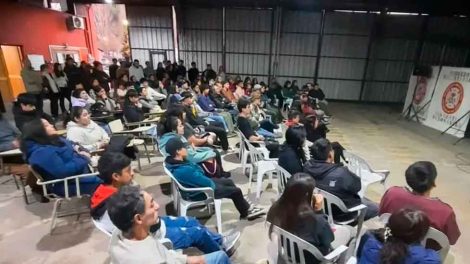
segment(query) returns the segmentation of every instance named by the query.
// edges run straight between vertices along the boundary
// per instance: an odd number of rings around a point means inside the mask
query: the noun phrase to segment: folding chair
[[[376,170],[372,169],[365,159],[349,151],[344,151],[344,156],[348,162],[346,165],[350,171],[354,173],[361,178],[361,183],[362,187],[359,193],[360,197],[364,197],[366,189],[367,189],[368,185],[379,182],[383,185],[384,191],[387,189],[386,185],[386,181],[390,172],[389,170]]]
[[[306,264],[305,253],[309,253],[321,263],[339,263],[349,247],[341,245],[328,254],[324,255],[313,245],[289,232],[277,226],[273,226],[273,233],[277,235],[278,256],[283,259],[285,263],[292,264]]]
[[[357,221],[357,226],[356,241],[360,234],[361,230],[364,220],[367,208],[366,205],[362,204],[356,206],[348,209],[342,200],[336,196],[326,191],[322,190],[318,188],[315,188],[315,193],[322,194],[324,198],[324,208],[327,213],[329,223],[331,224],[346,225]],[[332,212],[333,205],[337,207],[340,210],[345,213],[357,213],[357,215],[348,220],[342,221],[335,220],[333,216],[333,210]]]
[[[179,216],[186,216],[189,209],[194,207],[205,206],[208,208],[210,216],[213,214],[212,209],[213,204],[215,208],[216,219],[217,223],[217,229],[220,234],[222,234],[222,220],[221,207],[222,199],[215,199],[214,195],[214,191],[208,187],[196,188],[187,188],[180,184],[174,175],[164,166],[163,166],[166,174],[171,178],[172,182],[172,190],[173,200],[177,207],[177,211]],[[190,193],[205,193],[206,199],[199,201],[193,201],[185,199],[184,195]]]
[[[263,176],[267,173],[269,173],[269,177],[272,183],[272,171],[276,170],[276,166],[278,162],[277,157],[276,159],[266,158],[265,154],[260,150],[256,148],[246,139],[245,144],[248,148],[249,153],[251,161],[249,168],[249,192],[251,192],[251,187],[254,167],[257,166],[257,174],[256,178],[257,180],[256,199],[259,199],[260,197],[262,186]]]
[[[289,180],[291,176],[292,175],[277,163],[275,165],[276,172],[277,170],[278,184],[278,196],[282,195],[282,194],[284,191],[288,180]]]
[[[119,118],[108,123],[108,125],[110,128],[112,134],[117,134],[115,135],[124,134],[128,134],[134,136],[134,137],[131,141],[128,146],[136,146],[143,145],[144,147],[149,164],[151,163],[150,157],[145,140],[140,138],[136,138],[136,134],[138,137],[142,137],[142,134],[155,127],[157,126],[148,126],[138,127],[134,129],[130,130],[125,130],[121,120]],[[140,154],[138,152],[137,154],[137,158],[139,170],[141,170]]]
[[[82,178],[98,176],[98,173],[91,173],[72,176],[61,179],[57,179],[53,180],[45,181],[43,177],[31,166],[29,167],[32,173],[37,179],[37,185],[42,186],[43,190],[43,196],[55,201],[54,206],[52,213],[51,218],[50,234],[52,234],[55,224],[57,218],[74,215],[77,215],[77,221],[81,214],[85,213],[89,214],[90,210],[89,203],[89,195],[82,195],[80,191],[80,185],[79,180]],[[63,183],[65,195],[64,197],[61,196],[48,191],[47,186],[51,186],[59,183]],[[73,206],[72,210],[61,211],[61,206],[64,201],[68,202],[72,204],[74,199],[78,201],[76,203],[83,202],[81,206]],[[76,193],[75,197],[69,194],[69,182],[75,182]]]
[[[19,148],[11,150],[0,152],[0,170],[1,174],[0,175],[4,175],[8,175],[11,176],[14,182],[17,189],[18,190],[20,189],[20,185],[18,184],[18,180],[19,180],[23,194],[23,197],[26,204],[29,204],[28,198],[25,187],[25,179],[19,175],[15,175],[11,173],[11,168],[10,166],[10,170],[7,174],[7,167],[4,163],[3,159],[4,157],[21,156],[23,154],[22,153]],[[3,184],[11,180],[9,179],[0,183],[1,184]],[[16,178],[19,177],[19,179]]]

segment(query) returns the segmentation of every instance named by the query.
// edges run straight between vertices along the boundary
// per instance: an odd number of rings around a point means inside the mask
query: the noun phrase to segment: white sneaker
[[[224,249],[224,250],[229,256],[233,254],[235,250],[234,249],[235,246],[239,239],[241,235],[240,231],[237,231],[223,237],[223,240],[222,245]]]

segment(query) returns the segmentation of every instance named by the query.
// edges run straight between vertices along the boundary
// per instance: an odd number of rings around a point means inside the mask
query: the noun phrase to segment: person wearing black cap
[[[207,177],[199,166],[186,160],[187,155],[187,151],[183,142],[178,138],[173,138],[168,141],[165,147],[166,152],[170,155],[165,160],[165,166],[173,175],[177,179],[179,183],[186,187],[191,188],[208,187],[214,190],[215,199],[230,198],[233,202],[240,214],[240,218],[243,219],[252,220],[266,213],[263,209],[250,204],[243,196],[241,189],[237,187],[231,179],[221,178],[212,178]],[[198,200],[205,197],[205,194],[201,193],[189,193],[187,197],[194,200]]]
[[[52,117],[45,113],[36,109],[37,102],[36,96],[32,94],[28,93],[23,93],[18,95],[17,100],[13,105],[12,113],[13,113],[16,126],[20,131],[24,131],[22,129],[24,124],[35,119],[46,119],[49,123],[54,124]]]

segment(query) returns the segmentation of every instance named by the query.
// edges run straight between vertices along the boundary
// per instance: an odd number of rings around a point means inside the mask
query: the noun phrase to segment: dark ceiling
[[[270,8],[279,5],[289,9],[300,10],[319,10],[323,9],[330,10],[353,10],[376,11],[386,10],[392,12],[426,13],[432,15],[470,15],[470,4],[464,5],[469,0],[224,0],[130,0],[113,0],[114,3],[130,5],[154,5],[158,6],[177,5],[185,7],[223,7],[221,6],[231,7]],[[104,3],[104,0],[68,0],[77,3]]]

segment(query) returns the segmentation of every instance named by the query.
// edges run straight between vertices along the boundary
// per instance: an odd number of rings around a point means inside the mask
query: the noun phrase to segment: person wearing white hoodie
[[[73,120],[67,123],[67,139],[74,142],[78,143],[88,150],[93,151],[105,148],[108,144],[110,139],[109,136],[102,127],[90,119],[90,115],[87,110],[83,107],[76,106],[72,108],[71,118]]]

